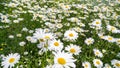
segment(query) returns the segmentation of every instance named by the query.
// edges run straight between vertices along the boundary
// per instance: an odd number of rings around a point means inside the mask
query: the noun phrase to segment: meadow
[[[0,0],[0,68],[120,68],[120,0]]]

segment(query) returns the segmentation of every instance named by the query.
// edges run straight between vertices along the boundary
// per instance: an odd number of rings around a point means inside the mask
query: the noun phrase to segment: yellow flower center
[[[85,64],[85,67],[88,67],[88,64]]]
[[[66,64],[66,60],[63,58],[58,58],[58,63],[62,65]]]
[[[98,53],[100,52],[96,52],[96,55],[100,54]]]
[[[95,63],[99,65],[101,63],[99,61],[95,61],[97,62]]]
[[[59,46],[59,43],[58,42],[54,42],[55,47],[56,46]]]
[[[71,53],[75,53],[77,51],[73,48],[71,48],[70,51]]]
[[[15,60],[15,58],[10,58],[9,61],[9,63],[13,63]]]
[[[88,43],[91,43],[91,40],[88,40]]]
[[[45,36],[45,39],[50,39],[50,36]]]
[[[118,67],[120,67],[120,63],[118,63],[114,64]]]
[[[96,24],[100,24],[100,22],[96,22]]]
[[[120,42],[120,40],[116,41],[119,42]]]
[[[70,33],[69,36],[72,37],[75,35],[72,33]]]
[[[114,38],[110,37],[109,36],[108,40],[112,40]]]
[[[115,31],[115,27],[111,27],[112,32],[114,29]]]
[[[100,36],[100,38],[104,38],[104,36]]]
[[[69,8],[68,4],[67,6],[66,4],[65,8]]]
[[[39,42],[44,42],[44,39],[39,39]]]

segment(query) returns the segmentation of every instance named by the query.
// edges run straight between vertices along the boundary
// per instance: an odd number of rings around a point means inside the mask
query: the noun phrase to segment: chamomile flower
[[[94,66],[96,66],[98,68],[102,68],[103,64],[103,62],[99,59],[94,59],[93,62]]]
[[[120,68],[120,61],[115,59],[111,61],[111,64],[116,68]]]
[[[63,10],[69,10],[71,8],[70,5],[63,5],[61,6]]]
[[[102,24],[100,19],[95,19],[92,23],[93,26],[101,26],[101,24]]]
[[[36,29],[36,31],[33,35],[33,37],[39,40],[39,42],[45,42],[45,38],[44,37],[45,33],[43,29]]]
[[[72,30],[68,30],[64,33],[64,37],[69,40],[76,40],[78,37],[78,33],[76,31]]]
[[[7,37],[13,39],[14,37],[14,35],[9,35],[9,37]]]
[[[95,56],[102,57],[103,57],[103,54],[101,53],[102,52],[97,49],[93,49]]]
[[[82,65],[84,68],[91,68],[91,64],[88,62],[83,62]]]
[[[94,39],[92,38],[87,38],[85,41],[86,44],[89,45],[94,43]]]
[[[115,42],[117,40],[111,36],[105,36],[105,40],[107,40],[109,42]]]
[[[98,36],[102,39],[106,38],[105,37],[102,33],[98,33]]]
[[[73,57],[72,54],[67,53],[63,52],[58,52],[53,54],[55,55],[54,58],[54,63],[53,68],[71,68],[69,67],[75,68],[77,66],[73,63],[76,61]]]
[[[64,26],[60,23],[57,23],[56,26],[58,28],[62,28]]]
[[[60,51],[63,49],[63,43],[59,40],[54,39],[54,40],[48,42],[49,46],[50,51],[51,50]]]
[[[45,33],[44,38],[44,39],[49,40],[54,39],[53,33]]]
[[[19,62],[20,58],[20,55],[17,53],[13,54],[12,52],[11,54],[7,55],[9,56],[3,57],[1,65],[4,67],[2,68],[9,68],[10,66],[10,68],[14,67],[15,64]]]
[[[102,68],[112,68],[109,64],[104,64],[106,65]]]
[[[120,44],[120,39],[116,39],[116,43],[119,44]]]
[[[81,21],[77,18],[73,17],[67,20],[70,20],[72,22],[76,22],[76,23]]]
[[[81,51],[81,47],[80,47],[76,45],[71,44],[69,45],[66,47],[65,46],[65,50],[66,50],[70,53],[76,55],[78,55]]]
[[[18,44],[21,46],[23,46],[27,43],[23,41]]]
[[[113,33],[117,33],[118,31],[119,30],[115,27],[110,25],[107,25],[107,30],[113,32]]]

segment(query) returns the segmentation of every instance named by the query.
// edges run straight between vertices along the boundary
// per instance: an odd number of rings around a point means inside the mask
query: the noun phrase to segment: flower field
[[[0,0],[0,68],[120,68],[120,0]]]

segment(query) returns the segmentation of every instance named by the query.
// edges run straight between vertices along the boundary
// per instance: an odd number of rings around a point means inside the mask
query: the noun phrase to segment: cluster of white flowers
[[[76,0],[71,2],[70,0],[18,0],[11,0],[10,2],[2,3],[4,6],[8,11],[4,11],[0,13],[0,28],[4,29],[5,28],[9,28],[4,30],[10,30],[3,33],[4,34],[9,35],[2,40],[5,41],[6,45],[1,44],[0,51],[3,50],[7,56],[1,55],[0,56],[1,67],[6,68],[10,68],[14,67],[19,68],[27,68],[31,67],[38,68],[38,67],[43,68],[83,68],[81,67],[88,68],[120,68],[120,59],[119,61],[120,53],[120,34],[120,19],[119,21],[120,13],[120,0],[113,1],[107,0],[95,0],[93,3],[92,0]],[[1,34],[2,30],[0,30],[0,37],[4,36],[2,35]],[[1,49],[2,46],[5,49]],[[5,52],[9,52],[11,54],[9,54]],[[1,39],[0,38],[0,43],[1,43]],[[15,30],[16,32],[13,31]],[[17,52],[19,53],[14,53]]]

